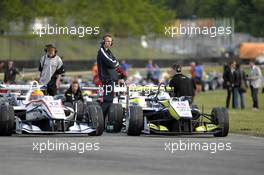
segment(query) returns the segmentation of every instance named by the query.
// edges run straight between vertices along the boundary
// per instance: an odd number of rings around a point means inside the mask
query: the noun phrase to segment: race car
[[[207,114],[198,109],[197,105],[191,105],[192,99],[191,97],[171,97],[169,92],[169,88],[160,84],[156,92],[153,92],[148,95],[143,95],[137,92],[133,91],[132,95],[127,94],[128,101],[126,108],[126,115],[125,130],[128,135],[134,136],[138,136],[142,133],[149,134],[158,134],[181,135],[204,134],[211,134],[217,137],[224,137],[228,135],[229,129],[229,116],[228,112],[226,108],[218,107],[213,108],[210,114]]]
[[[98,136],[102,135],[104,128],[103,114],[100,106],[95,104],[87,104],[85,103],[80,105],[81,102],[77,101],[70,105],[63,104],[61,99],[50,96],[45,96],[41,90],[44,88],[35,81],[28,85],[0,85],[0,89],[8,90],[6,94],[1,94],[0,103],[0,135],[4,136],[8,136],[14,133],[19,134],[86,134],[94,136]]]
[[[116,133],[120,132],[123,126],[124,118],[124,103],[122,104],[120,100],[124,98],[124,96],[116,95],[112,104],[110,105],[108,113],[105,118],[105,131],[107,132]],[[103,98],[103,89],[102,87],[88,86],[81,86],[81,90],[82,92],[83,98],[86,104],[100,106],[102,102]],[[123,88],[125,87],[115,87],[115,92],[119,94],[126,91],[127,90]],[[61,95],[57,95],[53,98],[60,99],[64,100],[64,94],[59,94]],[[69,84],[67,85],[63,85],[63,89],[68,89],[70,85]]]

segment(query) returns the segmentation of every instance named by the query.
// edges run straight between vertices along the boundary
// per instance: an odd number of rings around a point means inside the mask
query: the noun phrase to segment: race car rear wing
[[[34,81],[32,84],[28,85],[14,85],[4,84],[0,84],[0,89],[3,90],[15,90],[13,91],[22,90],[26,90],[24,91],[39,89],[43,89],[44,91],[45,87],[42,85],[40,85]],[[133,86],[118,86],[114,87],[114,92],[127,92],[128,90],[131,91],[135,92],[144,91],[154,91],[158,90],[159,87],[157,86],[153,86],[149,85],[145,86],[137,86],[131,85]],[[103,90],[103,87],[91,87],[85,86],[80,89],[85,90],[90,90],[94,91]],[[174,89],[171,87],[161,86],[159,90],[162,91],[171,91]]]
[[[3,90],[16,90],[14,91],[23,90],[27,91],[30,90],[42,89],[46,88],[42,85],[38,85],[40,84],[36,81],[33,81],[29,84],[24,85],[10,84],[0,84],[0,89]]]
[[[30,98],[31,92],[35,90],[45,90],[45,87],[42,85],[38,85],[40,84],[36,81],[33,81],[29,84],[25,85],[5,84],[0,84],[0,90],[5,90],[10,91],[5,93],[6,95],[6,93],[11,94],[16,94],[19,100],[26,101],[28,101]],[[27,91],[26,95],[22,95],[16,92],[18,91]],[[15,93],[13,92],[9,92],[11,91],[15,91]]]

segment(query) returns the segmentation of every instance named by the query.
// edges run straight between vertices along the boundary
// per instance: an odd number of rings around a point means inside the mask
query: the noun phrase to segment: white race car
[[[28,85],[0,85],[0,89],[8,92],[4,94],[1,94],[0,103],[0,135],[8,136],[14,133],[21,134],[60,134],[85,134],[98,136],[103,134],[104,128],[104,122],[102,110],[99,105],[82,103],[83,108],[79,111],[79,107],[81,102],[77,101],[71,106],[64,105],[60,99],[55,99],[51,96],[44,96],[41,90],[42,87],[35,81]]]

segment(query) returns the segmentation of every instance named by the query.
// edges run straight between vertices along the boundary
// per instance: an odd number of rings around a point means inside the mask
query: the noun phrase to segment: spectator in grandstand
[[[190,74],[192,79],[195,79],[195,69],[196,65],[195,62],[191,62],[190,65]]]
[[[252,95],[253,105],[253,110],[258,110],[259,106],[258,99],[258,91],[260,87],[261,89],[262,79],[262,73],[260,69],[256,64],[255,66],[255,62],[251,61],[250,63],[251,69],[250,74],[248,78],[249,82],[250,80],[251,97]]]
[[[98,75],[98,73],[97,62],[95,62],[92,67],[92,75],[93,77],[97,75]]]
[[[146,80],[148,81],[152,81],[153,77],[153,64],[152,60],[149,60],[147,65],[146,66],[146,71],[147,75]]]
[[[234,73],[236,69],[236,62],[233,60],[228,63],[228,67],[226,67],[224,72],[223,75],[224,82],[224,86],[227,90],[226,104],[226,108],[229,108],[231,97],[233,97],[234,78]],[[232,105],[234,108],[234,104],[232,99]]]
[[[156,62],[153,67],[153,83],[157,85],[159,84],[160,76],[161,73],[160,68]]]
[[[244,93],[245,93],[247,89],[246,78],[245,72],[240,68],[240,64],[238,63],[236,63],[236,70],[234,72],[234,81],[233,94],[233,98],[234,108],[237,109],[238,107],[238,99],[240,96],[240,105],[241,109],[243,109],[245,108]]]
[[[17,68],[14,66],[14,62],[13,61],[9,61],[8,64],[8,66],[6,70],[5,69],[4,78],[4,83],[11,84],[15,84],[16,76],[17,74],[21,75]]]
[[[97,62],[95,62],[92,67],[92,78],[93,76],[92,80],[93,84],[97,87],[102,86],[102,83],[100,79],[99,80],[98,68],[97,66]]]
[[[125,60],[123,60],[120,66],[121,66],[122,69],[128,74],[129,65],[127,64]]]
[[[0,62],[0,72],[1,74],[4,70],[4,62]]]
[[[196,86],[196,92],[199,93],[202,91],[202,84],[203,70],[202,66],[197,63],[199,62],[197,62],[194,69],[194,75],[195,75],[194,79]]]
[[[160,82],[165,84],[166,85],[170,84],[169,83],[170,77],[170,72],[171,71],[167,70],[163,72],[161,76],[161,81]]]

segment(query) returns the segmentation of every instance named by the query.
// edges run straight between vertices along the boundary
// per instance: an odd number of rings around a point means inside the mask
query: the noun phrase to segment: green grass
[[[239,109],[235,110],[233,109],[229,109],[230,127],[230,132],[233,133],[245,134],[249,135],[260,136],[264,137],[264,95],[260,91],[259,96],[259,103],[260,109],[257,111],[253,111],[252,108],[252,100],[250,95],[250,91],[248,88],[247,94],[246,92],[245,97],[246,109],[243,110]],[[226,91],[222,90],[218,90],[220,91],[215,91],[205,92],[197,95],[194,102],[202,109],[202,106],[204,106],[204,112],[210,113],[212,108],[215,107],[225,107]]]
[[[44,46],[49,43],[53,43],[57,46],[58,50],[58,55],[63,56],[63,60],[69,60],[73,61],[80,60],[95,60],[100,43],[100,39],[86,38],[82,38],[55,36],[45,36],[41,37],[35,36],[28,36],[6,37],[0,36],[0,60],[6,60],[10,59],[15,61],[20,60],[39,60],[43,53]],[[141,46],[140,38],[121,38],[114,38],[114,46],[112,47],[113,53],[116,53],[116,57],[122,60],[125,59],[157,59],[174,59],[178,57],[177,55],[164,52],[160,50],[156,49],[146,48],[146,49]]]

